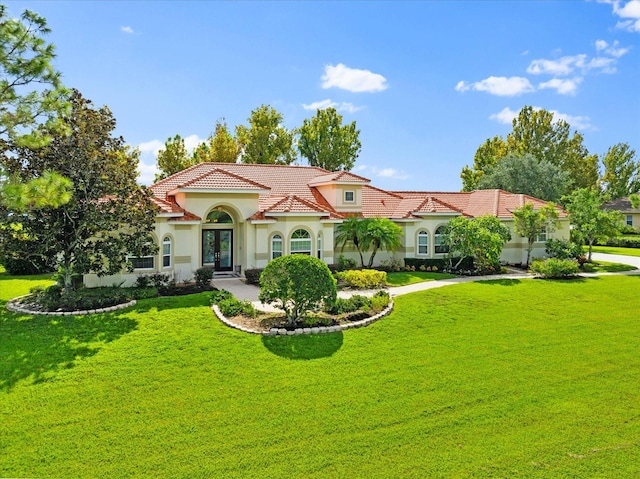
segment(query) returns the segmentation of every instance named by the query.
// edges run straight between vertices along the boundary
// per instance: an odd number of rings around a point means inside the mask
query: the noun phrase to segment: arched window
[[[428,242],[429,238],[428,231],[422,230],[418,232],[417,239],[417,251],[418,255],[429,255],[429,244]]]
[[[162,251],[162,267],[171,267],[171,238],[167,236],[163,238]]]
[[[322,259],[322,234],[320,233],[318,234],[317,243],[317,257],[320,259]]]
[[[205,222],[209,224],[232,224],[233,220],[230,215],[226,212],[220,207],[219,207],[209,213],[207,217]]]
[[[434,241],[435,249],[435,253],[449,253],[449,247],[443,244],[443,237],[445,233],[445,226],[441,225],[435,230]]]
[[[303,229],[299,229],[294,231],[291,237],[290,244],[290,250],[291,254],[303,254],[312,255],[312,246],[311,237],[309,232]]]
[[[274,259],[280,257],[283,253],[282,249],[283,245],[282,238],[279,234],[277,234],[272,237],[271,242],[271,259]]]

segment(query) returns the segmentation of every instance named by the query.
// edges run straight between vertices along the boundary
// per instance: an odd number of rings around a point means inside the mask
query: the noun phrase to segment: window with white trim
[[[443,225],[438,227],[435,231],[434,238],[435,253],[449,253],[449,247],[443,243],[443,238],[445,234],[445,226]]]
[[[418,232],[417,239],[417,251],[418,255],[428,255],[429,251],[429,247],[428,240],[429,240],[428,231],[422,230]]]
[[[626,217],[626,225],[629,226],[633,226],[633,216],[631,214],[627,214]]]
[[[317,243],[317,257],[320,259],[322,259],[322,234],[320,233],[318,234]]]
[[[353,191],[345,191],[344,194],[344,202],[354,202],[355,200],[355,192]]]
[[[282,237],[278,234],[277,234],[272,237],[271,242],[271,259],[274,259],[282,256],[283,252],[282,250],[283,244]]]
[[[291,254],[301,254],[312,255],[312,247],[311,236],[309,232],[303,229],[299,229],[294,231],[291,237],[290,244],[290,250]]]
[[[171,248],[172,244],[171,242],[171,238],[167,236],[163,239],[162,250],[162,266],[166,268],[171,266]]]
[[[547,229],[546,227],[542,227],[539,233],[536,234],[535,238],[535,242],[546,242],[547,240]]]

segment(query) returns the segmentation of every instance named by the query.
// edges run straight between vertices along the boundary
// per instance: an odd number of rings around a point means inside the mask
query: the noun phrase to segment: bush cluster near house
[[[544,260],[534,260],[529,269],[534,273],[546,279],[556,279],[573,277],[579,273],[580,267],[576,261],[568,259],[549,258]]]
[[[349,270],[335,273],[335,275],[339,282],[343,282],[348,287],[359,289],[371,289],[385,287],[387,283],[386,278],[386,272],[382,271],[367,269],[363,269],[361,270]]]

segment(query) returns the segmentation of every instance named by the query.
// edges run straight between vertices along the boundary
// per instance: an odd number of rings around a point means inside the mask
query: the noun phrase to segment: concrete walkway
[[[509,273],[497,275],[460,277],[435,281],[422,282],[404,286],[386,288],[391,297],[450,285],[484,280],[519,279],[532,278],[533,275],[515,270]],[[239,278],[219,278],[212,281],[215,288],[229,290],[238,300],[250,300],[256,308],[263,311],[280,311],[270,305],[261,303],[258,299],[259,286],[247,284]],[[625,274],[640,274],[640,261],[639,257],[593,253],[593,260],[625,264],[636,266],[639,270],[620,273],[582,273],[582,276],[594,276],[600,274],[606,275]],[[347,298],[355,294],[370,296],[379,290],[359,290],[355,291],[338,291],[338,297]]]

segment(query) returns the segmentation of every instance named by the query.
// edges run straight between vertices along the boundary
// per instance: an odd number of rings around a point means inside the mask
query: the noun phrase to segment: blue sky
[[[217,120],[225,119],[230,127],[246,123],[251,111],[265,103],[283,113],[286,128],[296,128],[320,106],[335,105],[347,122],[356,121],[363,147],[353,171],[371,179],[374,186],[395,190],[457,191],[461,188],[460,171],[464,165],[471,165],[476,148],[488,138],[511,132],[511,119],[525,104],[553,111],[583,134],[588,151],[602,155],[617,142],[626,142],[640,152],[640,1],[562,1],[258,2],[166,2],[140,1],[8,2],[9,13],[16,16],[26,7],[45,16],[52,31],[48,39],[57,46],[56,67],[62,72],[65,84],[78,90],[97,105],[109,105],[117,121],[117,133],[142,151],[141,182],[149,184],[154,174],[155,154],[168,138],[180,133],[193,146],[211,134]]]

